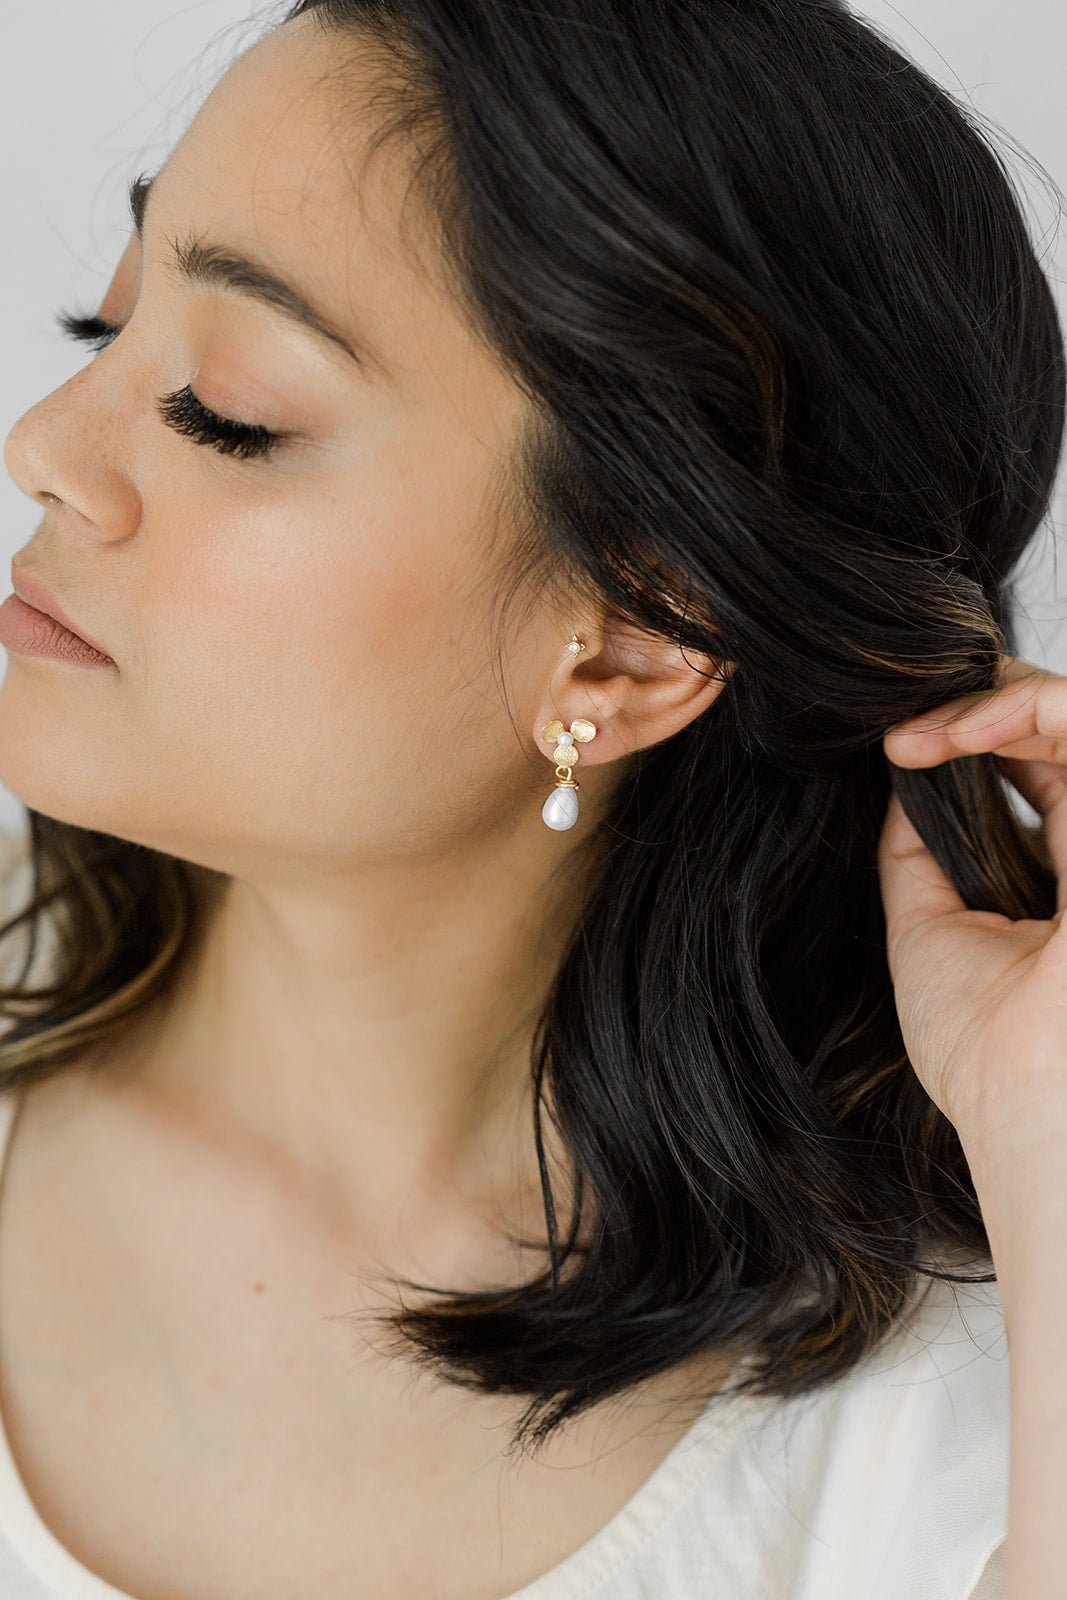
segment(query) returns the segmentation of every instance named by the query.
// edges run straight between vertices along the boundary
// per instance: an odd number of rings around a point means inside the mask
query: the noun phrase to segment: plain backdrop
[[[6,246],[2,258],[7,357],[0,369],[0,426],[4,434],[27,407],[71,376],[87,357],[53,325],[57,308],[95,311],[128,235],[125,188],[132,175],[158,167],[222,72],[285,8],[280,4],[235,0],[110,0],[106,6],[87,5],[84,0],[38,0],[33,6],[10,0],[4,12],[0,58],[0,137]],[[1026,201],[1031,230],[1067,326],[1063,267],[1067,252],[1063,198],[1029,167],[1027,155],[1043,167],[1055,186],[1067,191],[1067,106],[1062,87],[1067,54],[1067,13],[1047,0],[906,0],[899,6],[872,0],[853,6],[958,97],[969,101],[1003,130],[1005,152]],[[1051,520],[1021,574],[1019,651],[1035,663],[1067,673],[1067,636],[1057,557],[1066,499],[1064,467]],[[9,592],[10,559],[32,539],[41,511],[3,472],[0,483],[0,599]],[[0,785],[0,826],[21,823],[24,814],[17,800]],[[8,656],[0,649],[0,675]]]

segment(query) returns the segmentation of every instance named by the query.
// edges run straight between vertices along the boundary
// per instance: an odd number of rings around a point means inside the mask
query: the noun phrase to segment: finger
[[[1067,767],[1037,760],[1026,760],[1005,756],[999,751],[998,755],[1012,784],[1041,816],[1047,827],[1055,810],[1060,807],[1067,796]]]
[[[895,734],[900,732],[917,733],[953,719],[971,709],[990,704],[1000,690],[1013,684],[1033,679],[1045,670],[1038,667],[1022,658],[1011,656],[1001,656],[998,661],[994,685],[989,689],[959,696],[945,701],[942,705],[897,725],[890,732]]]
[[[928,849],[907,815],[895,790],[890,797],[878,848],[877,861],[889,944],[891,951],[903,936],[932,918],[967,909],[964,900]]]
[[[1060,909],[1067,905],[1067,677],[1038,668],[1020,657],[1002,657],[998,673],[1000,687],[991,692],[963,697],[901,725],[886,735],[886,754],[903,766],[937,765],[955,755],[995,749],[1011,782],[1041,817],[1046,844],[1058,881],[1057,902]]]
[[[1067,677],[1041,669],[1018,658],[1007,658],[1002,671],[1002,686],[979,695],[966,696],[911,719],[888,731],[883,740],[886,756],[896,764],[911,768],[933,766],[959,755],[992,751],[1026,760],[1039,760],[1067,766]]]
[[[1067,769],[1040,762],[1028,762],[1002,758],[1010,780],[1040,815],[1042,831],[1050,862],[1057,878],[1057,913],[1067,907]]]

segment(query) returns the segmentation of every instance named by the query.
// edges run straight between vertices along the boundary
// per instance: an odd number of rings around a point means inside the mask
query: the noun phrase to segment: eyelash
[[[221,416],[203,405],[188,386],[161,398],[157,403],[159,415],[166,425],[202,445],[208,446],[223,454],[245,460],[266,457],[287,435],[274,433],[259,425],[244,424]],[[87,316],[61,311],[55,318],[61,330],[68,337],[92,345],[97,354],[112,343],[122,330],[121,326],[95,316]]]

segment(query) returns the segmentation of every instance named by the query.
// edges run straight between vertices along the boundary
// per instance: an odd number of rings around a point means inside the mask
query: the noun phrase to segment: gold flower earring
[[[555,742],[556,774],[555,786],[542,807],[542,818],[549,827],[557,831],[564,831],[574,826],[579,816],[579,786],[572,769],[579,759],[577,744],[590,741],[598,731],[594,723],[584,718],[576,718],[568,730],[558,718],[546,723],[542,730],[542,738],[549,743]],[[586,646],[573,635],[567,648],[575,658]]]

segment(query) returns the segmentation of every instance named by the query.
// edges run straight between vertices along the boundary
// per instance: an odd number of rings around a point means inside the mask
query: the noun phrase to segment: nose
[[[66,515],[98,538],[123,539],[140,524],[140,501],[118,452],[127,433],[118,417],[107,409],[104,391],[91,382],[91,367],[79,373],[30,408],[12,425],[4,442],[3,457],[6,470],[17,487],[40,506]]]

